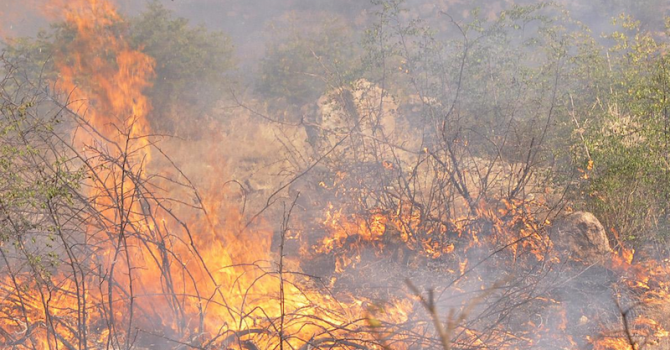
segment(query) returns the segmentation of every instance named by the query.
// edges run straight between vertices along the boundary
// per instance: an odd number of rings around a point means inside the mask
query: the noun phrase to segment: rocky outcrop
[[[593,214],[588,212],[579,211],[570,214],[555,223],[552,229],[551,238],[558,253],[562,256],[589,264],[596,264],[602,262],[604,258],[612,252],[609,241],[604,228],[600,222]]]

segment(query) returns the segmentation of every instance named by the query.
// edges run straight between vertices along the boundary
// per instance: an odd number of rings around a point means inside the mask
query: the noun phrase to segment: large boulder
[[[572,260],[580,261],[589,264],[596,264],[602,262],[604,258],[612,252],[609,241],[604,228],[600,222],[593,214],[588,212],[578,211],[568,215],[554,224],[551,234],[551,238],[559,254]]]

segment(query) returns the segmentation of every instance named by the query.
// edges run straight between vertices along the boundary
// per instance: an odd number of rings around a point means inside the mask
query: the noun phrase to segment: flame
[[[76,150],[96,174],[87,185],[93,208],[102,215],[89,221],[85,241],[94,251],[89,258],[79,261],[71,273],[44,274],[44,281],[30,281],[31,274],[17,274],[4,280],[2,286],[8,297],[1,303],[5,318],[1,326],[17,336],[5,335],[6,344],[17,344],[39,349],[102,347],[131,347],[138,337],[173,345],[187,343],[205,347],[215,344],[224,348],[243,348],[248,338],[268,349],[283,344],[297,349],[312,339],[327,345],[348,334],[355,334],[366,325],[362,317],[367,308],[365,298],[353,298],[345,305],[328,293],[299,287],[305,278],[297,274],[298,263],[289,257],[282,257],[280,268],[271,248],[273,230],[261,221],[248,226],[238,208],[225,202],[226,194],[214,176],[204,187],[207,197],[198,197],[195,208],[162,203],[146,191],[146,185],[163,189],[167,198],[186,194],[183,185],[167,180],[170,175],[162,161],[153,158],[151,130],[147,117],[152,106],[143,91],[152,85],[154,59],[128,44],[123,35],[124,21],[108,1],[76,0],[64,6],[65,25],[74,33],[72,40],[55,54],[54,61],[59,74],[58,87],[67,97],[67,106],[79,119],[79,127],[73,134]],[[386,308],[382,321],[397,323],[407,319],[408,304],[399,302]],[[378,237],[385,224],[380,216],[370,222],[370,228],[359,226],[351,228]],[[214,171],[223,171],[221,161],[215,157],[207,162]],[[155,169],[164,177],[152,180],[144,178],[148,169]],[[356,335],[362,341],[375,341],[373,335]]]
[[[85,119],[85,123],[103,137],[117,143],[124,141],[124,137],[133,141],[131,153],[141,162],[150,162],[150,153],[147,148],[149,141],[146,136],[150,129],[146,116],[151,111],[151,104],[142,91],[151,86],[150,80],[154,74],[153,68],[155,64],[151,57],[132,47],[122,36],[115,33],[124,23],[111,3],[105,1],[87,0],[70,1],[64,7],[65,24],[76,33],[73,40],[57,51],[54,60],[56,68],[59,72],[59,88],[68,94],[69,108],[75,111]],[[95,147],[90,144],[100,137],[78,133],[74,135],[83,147]]]
[[[482,262],[478,253],[505,250],[503,262],[489,261],[491,269],[507,264],[512,267],[555,263],[557,258],[549,257],[553,244],[542,228],[549,223],[530,216],[527,202],[501,199],[499,207],[483,202],[468,216],[428,224],[427,216],[413,202],[398,200],[394,211],[375,207],[360,211],[329,203],[318,226],[323,235],[315,242],[296,232],[302,248],[299,256],[278,256],[271,243],[276,234],[271,224],[258,219],[251,224],[236,205],[226,200],[228,194],[216,175],[201,180],[204,195],[196,195],[191,206],[170,199],[194,196],[193,185],[179,180],[156,151],[148,117],[153,107],[144,93],[154,75],[154,60],[124,39],[124,20],[108,1],[76,0],[63,5],[65,23],[76,35],[55,54],[54,61],[59,74],[58,87],[68,98],[67,107],[81,119],[73,135],[77,151],[98,176],[90,179],[86,189],[98,216],[86,221],[84,243],[88,250],[74,268],[46,271],[39,262],[29,262],[29,273],[21,272],[5,276],[0,283],[5,298],[0,303],[0,326],[5,330],[4,345],[37,349],[131,347],[138,338],[164,343],[140,346],[173,347],[186,344],[200,348],[245,349],[248,339],[261,348],[300,348],[308,344],[357,349],[362,343],[373,349],[412,347],[408,333],[398,326],[411,322],[412,331],[430,339],[429,322],[416,315],[415,299],[408,295],[382,305],[365,296],[332,294],[301,273],[301,260],[333,254],[335,263],[329,285],[364,261],[361,252],[372,251],[378,257],[388,256],[391,250],[446,264],[444,274],[454,279],[453,290],[465,294],[486,289],[485,277],[468,273]],[[516,333],[498,327],[482,331],[460,325],[454,326],[455,342],[482,349],[516,349],[556,338],[575,348],[565,307],[552,298],[533,295],[530,299],[548,309],[552,320],[526,321]],[[670,301],[667,266],[657,261],[633,262],[634,250],[623,250],[612,258],[608,267],[622,275],[625,283],[649,306]],[[632,336],[643,338],[666,339],[669,333],[654,319],[642,316],[632,319]],[[604,325],[602,335],[587,339],[595,349],[629,349],[631,343],[621,331],[611,332]],[[212,174],[225,173],[224,163],[213,152],[203,161]],[[338,340],[353,337],[356,342],[337,345]],[[383,162],[384,169],[397,170],[391,162]],[[160,175],[155,180],[145,177],[151,171]],[[344,180],[348,174],[338,173],[336,182]],[[148,187],[157,188],[156,194],[148,194]],[[356,209],[366,206],[354,203]]]

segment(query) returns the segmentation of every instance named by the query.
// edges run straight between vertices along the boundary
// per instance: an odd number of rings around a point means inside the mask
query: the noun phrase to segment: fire
[[[80,0],[69,2],[65,7],[65,22],[76,34],[66,47],[59,49],[54,60],[60,74],[58,83],[59,88],[68,94],[69,106],[85,119],[85,123],[102,136],[116,142],[121,142],[124,136],[133,141],[132,151],[138,162],[150,162],[150,152],[147,148],[149,141],[146,136],[150,130],[146,115],[151,111],[151,104],[142,91],[151,85],[150,79],[153,75],[154,62],[152,58],[138,50],[131,48],[129,43],[115,33],[123,22],[111,4],[107,1]],[[75,134],[82,144],[89,147],[99,135],[89,135]]]
[[[297,273],[298,265],[294,257],[275,257],[271,248],[273,230],[265,223],[246,224],[237,208],[225,202],[226,195],[214,178],[205,186],[207,197],[198,197],[195,206],[183,206],[154,196],[159,192],[167,198],[189,193],[184,184],[169,180],[171,173],[166,161],[155,159],[148,115],[152,106],[144,93],[153,75],[154,60],[128,43],[122,34],[124,22],[108,1],[80,0],[66,4],[64,19],[74,38],[56,53],[54,60],[59,76],[57,88],[68,97],[67,107],[80,119],[72,137],[84,166],[95,173],[87,184],[93,216],[85,220],[83,236],[73,238],[87,243],[88,257],[78,257],[78,251],[70,252],[68,272],[40,272],[45,280],[29,281],[29,274],[5,278],[2,284],[6,297],[2,303],[2,328],[15,334],[5,334],[5,343],[40,349],[65,348],[156,346],[160,347],[187,344],[197,347],[245,348],[249,340],[265,348],[289,346],[298,348],[309,342],[326,346],[348,337],[360,342],[375,342],[373,335],[356,335],[367,325],[363,317],[367,308],[365,298],[353,298],[345,304],[317,288],[301,288],[307,281]],[[378,317],[385,322],[402,323],[407,319],[408,304],[399,303],[386,308],[387,313]],[[371,235],[378,235],[383,223],[373,221]],[[149,168],[162,176],[153,180],[145,177]],[[220,170],[220,160],[212,159],[211,168]],[[158,192],[150,192],[150,188],[159,188]],[[150,340],[163,345],[147,344]],[[33,271],[40,268],[36,262]]]
[[[633,262],[634,250],[625,248],[611,260],[612,268],[624,275],[623,281],[630,289],[639,295],[640,303],[639,307],[646,308],[663,307],[670,298],[670,285],[668,279],[670,272],[666,261],[656,261],[652,259],[638,263]],[[622,310],[622,315],[627,316],[624,320],[626,324],[624,328],[620,327],[610,332],[606,332],[593,341],[595,348],[601,350],[619,350],[635,348],[640,348],[642,343],[652,345],[667,340],[670,333],[657,321],[644,313],[636,317],[632,317],[637,310],[632,307],[626,310]]]
[[[553,290],[540,282],[565,262],[552,255],[553,243],[545,231],[549,222],[534,217],[528,207],[545,205],[509,199],[481,203],[465,216],[437,221],[416,204],[397,199],[393,211],[374,206],[361,211],[328,203],[317,225],[295,228],[286,223],[280,230],[262,219],[252,221],[231,201],[216,175],[199,180],[202,196],[155,144],[161,140],[152,135],[149,120],[152,106],[144,91],[151,86],[155,61],[123,38],[123,19],[108,1],[78,0],[65,5],[64,19],[74,38],[56,53],[54,62],[59,74],[57,88],[69,98],[66,106],[79,120],[72,136],[83,167],[93,174],[85,183],[87,200],[77,232],[65,232],[58,226],[52,228],[59,236],[77,243],[48,269],[42,261],[27,261],[28,267],[2,278],[0,285],[4,298],[0,303],[0,326],[5,346],[38,349],[128,348],[135,347],[172,348],[187,346],[202,349],[340,348],[405,349],[435,347],[442,328],[460,348],[499,349],[531,348],[558,341],[566,350],[586,341],[603,350],[631,348],[631,340],[668,338],[668,333],[660,322],[646,316],[632,317],[628,333],[602,325],[601,334],[580,339],[569,333],[574,327],[566,302],[550,294]],[[389,256],[411,274],[433,261],[442,266],[439,275],[448,288],[427,292],[430,298],[404,290],[383,302],[362,293],[344,292],[333,295],[330,288],[354,269],[370,263],[364,259],[368,252],[380,259]],[[670,300],[669,269],[660,261],[634,262],[634,251],[624,249],[606,264],[645,305],[658,305]],[[334,259],[327,283],[308,276],[301,265],[323,257]],[[213,175],[226,171],[223,162],[213,152],[203,161]],[[508,327],[506,316],[510,308],[524,308],[527,318]],[[294,256],[284,251],[283,243],[291,239],[299,240],[300,253]],[[479,329],[479,318],[494,321],[492,327]],[[388,171],[398,170],[394,164],[385,160],[381,166]],[[300,229],[320,232],[318,239],[303,233]],[[583,314],[577,322],[585,324],[595,322]],[[272,247],[279,235],[281,250]],[[445,300],[434,301],[434,295],[446,295]],[[491,286],[491,278],[501,279]],[[354,203],[358,210],[366,205]]]

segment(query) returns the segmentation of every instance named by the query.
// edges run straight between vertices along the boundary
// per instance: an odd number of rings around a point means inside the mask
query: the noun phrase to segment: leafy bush
[[[148,93],[152,99],[159,130],[164,128],[166,121],[184,119],[183,114],[196,118],[211,107],[222,96],[227,82],[226,75],[234,65],[232,56],[233,48],[229,38],[221,32],[212,32],[201,26],[193,28],[185,18],[175,18],[173,14],[158,2],[150,2],[145,12],[139,16],[129,20],[129,31],[132,43],[156,60],[155,70],[156,76],[153,86]]]
[[[667,51],[667,44],[640,28],[640,23],[627,16],[622,16],[616,19],[621,28],[608,36],[612,43],[607,54],[607,61],[603,62],[593,83],[595,96],[591,96],[591,109],[582,110],[582,118],[588,122],[584,130],[585,144],[588,154],[581,153],[577,161],[583,165],[583,188],[588,208],[598,215],[606,226],[618,233],[622,239],[641,242],[650,240],[657,241],[666,235],[664,227],[667,220],[670,191],[670,116],[668,96],[670,92],[668,69],[670,62],[663,52]]]
[[[331,85],[338,86],[350,81],[358,65],[356,57],[356,51],[353,44],[353,35],[342,19],[329,17],[325,14],[313,15],[311,23],[299,23],[295,12],[287,17],[272,24],[270,28],[271,32],[265,55],[261,62],[260,75],[257,90],[264,96],[270,98],[280,98],[291,104],[301,105],[316,99]]]

